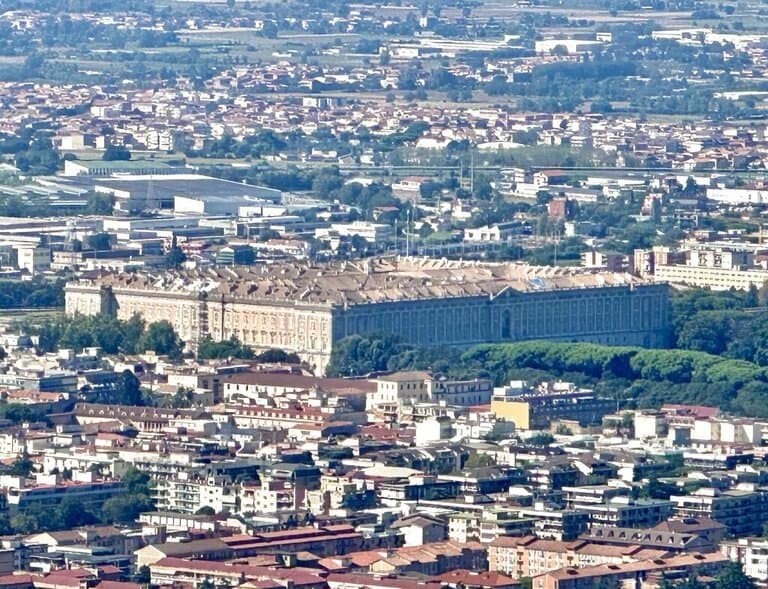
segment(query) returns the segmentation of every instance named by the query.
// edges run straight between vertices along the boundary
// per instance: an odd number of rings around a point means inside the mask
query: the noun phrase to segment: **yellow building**
[[[603,416],[611,411],[614,406],[614,401],[597,397],[592,390],[578,388],[572,383],[555,382],[543,383],[537,388],[530,387],[523,381],[512,381],[509,386],[495,388],[491,402],[491,410],[497,418],[502,418],[515,424],[517,429],[547,429],[553,420],[565,419],[577,421],[582,425],[594,425],[600,423]]]

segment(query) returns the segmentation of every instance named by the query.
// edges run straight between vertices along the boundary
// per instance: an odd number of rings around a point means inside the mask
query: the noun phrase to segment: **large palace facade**
[[[90,315],[107,312],[125,320],[137,313],[148,322],[168,320],[191,349],[207,334],[217,341],[234,336],[257,351],[275,347],[297,353],[320,373],[324,372],[334,343],[348,335],[376,332],[395,333],[412,344],[461,346],[539,339],[549,339],[657,347],[665,345],[668,336],[669,308],[667,285],[649,283],[627,274],[554,267],[534,267],[522,264],[462,262],[419,258],[390,258],[322,265],[280,264],[250,268],[232,267],[179,272],[145,273],[105,273],[69,283],[66,288],[66,313]]]

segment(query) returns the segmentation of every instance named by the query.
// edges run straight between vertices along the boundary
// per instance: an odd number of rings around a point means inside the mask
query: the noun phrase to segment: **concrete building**
[[[760,584],[760,586],[765,586],[768,582],[768,540],[764,538],[740,538],[722,542],[720,546],[721,553],[732,561],[740,564],[743,568],[745,574]]]
[[[419,546],[436,542],[441,542],[447,539],[447,526],[445,521],[439,518],[419,513],[400,519],[393,523],[391,527],[402,532],[404,537],[404,546]]]
[[[148,160],[114,161],[92,160],[65,160],[63,175],[69,177],[76,176],[105,177],[117,174],[124,175],[128,174],[139,175],[165,175],[177,173],[185,169],[174,167],[164,163]]]
[[[548,216],[557,219],[565,219],[569,218],[573,215],[575,207],[574,206],[574,202],[567,198],[558,196],[551,199],[547,206]]]
[[[18,267],[23,270],[26,270],[32,274],[45,270],[50,269],[52,257],[50,249],[45,247],[25,246],[16,247],[17,253]]]
[[[98,193],[111,195],[115,200],[115,211],[122,213],[147,209],[169,209],[178,204],[178,211],[184,213],[237,214],[239,207],[250,205],[279,202],[281,198],[281,191],[272,189],[247,185],[237,182],[219,179],[192,173],[160,175],[129,175],[103,178],[94,182],[94,190]]]
[[[766,504],[765,492],[736,489],[724,491],[712,488],[702,488],[689,495],[678,496],[672,495],[670,499],[674,505],[674,515],[679,518],[709,518],[725,525],[729,534],[736,536],[753,535],[758,535],[762,533],[764,523],[768,518],[765,508]]]
[[[520,238],[530,233],[530,226],[526,223],[522,221],[510,221],[474,228],[465,228],[463,240],[469,242],[490,242],[499,243],[509,241],[516,237]]]
[[[387,224],[366,222],[367,221],[355,221],[351,223],[335,223],[331,224],[330,228],[318,228],[315,232],[316,238],[322,238],[334,233],[341,237],[348,237],[357,236],[364,239],[371,244],[383,244],[392,240],[393,236],[393,230],[391,226]]]
[[[267,267],[128,274],[104,273],[67,284],[66,291],[67,314],[113,314],[124,320],[138,313],[146,322],[169,320],[191,349],[207,334],[217,341],[235,336],[258,351],[276,347],[295,352],[321,372],[325,371],[333,344],[348,335],[376,332],[392,333],[415,345],[448,345],[464,347],[480,343],[498,343],[537,339],[597,342],[607,344],[662,346],[668,339],[668,290],[666,285],[650,284],[626,274],[586,272],[575,268],[532,267],[524,264],[467,262],[430,259],[366,259],[359,264],[341,263],[314,266],[291,263]]]
[[[720,291],[733,289],[740,290],[748,290],[753,286],[759,289],[768,279],[768,271],[761,269],[729,269],[687,266],[683,265],[656,265],[654,273],[655,280],[666,283],[681,284],[700,287]]]
[[[628,488],[606,485],[589,485],[585,486],[563,487],[566,508],[587,514],[590,529],[602,526],[611,526],[619,528],[650,528],[665,520],[672,514],[673,505],[670,501],[634,499],[630,496]]]
[[[615,564],[664,557],[667,550],[647,549],[641,545],[625,546],[606,546],[579,540],[572,542],[565,542],[550,540],[541,540],[531,536],[521,537],[509,537],[501,536],[490,543],[488,552],[489,570],[502,572],[515,579],[526,577],[532,577],[568,566],[578,568],[606,564]]]
[[[591,567],[579,568],[569,566],[533,577],[533,586],[537,589],[593,589],[597,586],[620,586],[645,587],[652,584],[646,583],[646,579],[656,585],[660,576],[670,573],[673,578],[683,580],[691,576],[715,576],[729,560],[719,553],[703,554],[693,553],[633,562],[627,562],[616,564],[603,564]]]
[[[589,515],[578,510],[553,509],[541,502],[537,502],[531,507],[518,509],[519,516],[531,518],[534,522],[534,531],[537,538],[563,541],[573,541],[588,529]]]
[[[581,265],[586,268],[611,271],[615,272],[622,271],[626,271],[628,265],[627,256],[617,252],[602,252],[593,249],[581,253]]]
[[[460,406],[487,405],[491,400],[492,382],[487,379],[476,379],[464,381],[453,381],[445,379],[433,379],[430,373],[422,371],[413,371],[409,372],[398,372],[382,376],[375,380],[376,390],[366,395],[366,409],[370,412],[386,406],[396,406],[424,402],[434,402]]]
[[[443,402],[449,405],[471,406],[474,405],[487,405],[490,401],[493,388],[491,379],[477,379],[461,381],[452,381],[445,379],[434,380],[430,379],[428,386],[428,394],[431,401],[438,402]]]
[[[185,472],[174,478],[159,479],[156,490],[157,505],[160,510],[189,514],[193,514],[203,507],[210,507],[217,513],[224,511],[234,512],[237,498],[236,489],[226,477],[216,476],[198,478]]]
[[[642,545],[647,548],[655,548],[677,553],[690,552],[708,553],[716,551],[718,547],[717,543],[713,542],[702,534],[694,532],[681,532],[662,530],[657,527],[651,528],[618,528],[611,525],[605,526],[593,526],[587,534],[581,535],[582,539],[600,544],[620,546]]]
[[[663,412],[644,411],[635,413],[634,418],[634,434],[635,438],[640,440],[660,438],[667,436],[669,426],[668,415]]]
[[[634,255],[635,271],[642,276],[653,276],[655,281],[709,288],[713,290],[728,290],[732,288],[739,290],[747,290],[753,286],[760,288],[768,279],[768,270],[755,265],[755,246],[717,245],[708,244],[704,245],[695,244],[679,252],[670,252],[663,248],[655,248],[651,250],[637,250]]]
[[[55,507],[68,497],[88,505],[94,509],[98,509],[109,498],[117,494],[124,492],[125,486],[121,480],[97,480],[93,473],[87,472],[74,472],[72,481],[64,481],[57,475],[38,475],[37,481],[32,484],[20,477],[3,477],[0,481],[0,487],[4,487],[8,509],[13,510],[28,510],[32,511]]]
[[[583,425],[599,424],[604,416],[615,407],[615,401],[600,398],[591,390],[577,388],[573,383],[544,383],[535,389],[528,386],[524,381],[513,381],[507,386],[494,388],[491,404],[491,411],[498,417],[514,422],[516,427],[524,429],[538,429],[547,428],[553,420],[560,419],[576,420]]]

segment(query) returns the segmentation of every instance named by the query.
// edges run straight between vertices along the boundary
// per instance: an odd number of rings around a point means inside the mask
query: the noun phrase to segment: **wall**
[[[498,343],[538,339],[593,342],[605,344],[661,347],[667,343],[669,318],[668,289],[666,285],[637,285],[632,287],[578,288],[555,291],[535,291],[523,293],[508,289],[492,299],[487,295],[395,301],[333,308],[329,305],[307,304],[297,301],[278,302],[241,299],[200,299],[197,293],[169,293],[162,291],[115,289],[113,295],[117,317],[126,320],[138,312],[148,322],[168,320],[192,350],[203,334],[209,333],[214,340],[226,339],[233,335],[258,350],[276,347],[299,354],[322,375],[330,358],[332,344],[348,335],[381,332],[397,334],[409,343],[422,346],[445,345],[464,347],[482,343]],[[88,315],[106,311],[110,305],[100,294],[98,286],[68,285],[66,296],[67,314],[78,312]]]

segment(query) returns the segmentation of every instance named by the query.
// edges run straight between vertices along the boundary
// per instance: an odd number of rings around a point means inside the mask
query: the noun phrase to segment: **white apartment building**
[[[635,439],[642,440],[660,438],[666,436],[668,429],[668,421],[667,414],[662,412],[637,412],[634,416],[634,433]]]
[[[490,403],[493,387],[491,381],[486,379],[477,379],[461,381],[454,381],[433,379],[430,373],[418,371],[400,372],[380,377],[376,381],[377,388],[375,392],[368,393],[366,397],[366,410],[370,411],[382,405],[401,405],[409,403],[432,402],[462,406],[485,405]]]
[[[694,421],[691,436],[692,441],[720,442],[750,444],[761,444],[763,424],[750,419],[736,419],[730,420],[709,418],[711,419],[698,419]]]
[[[363,221],[355,221],[351,223],[335,223],[331,224],[330,229],[318,229],[315,234],[318,238],[327,236],[330,233],[335,233],[342,237],[348,237],[357,236],[362,238],[372,244],[379,244],[386,243],[392,240],[393,236],[393,230],[390,225]]]
[[[26,270],[32,274],[45,270],[50,269],[52,256],[50,248],[38,247],[20,246],[15,249],[17,249],[18,267],[23,270]]]
[[[195,513],[203,507],[210,507],[217,513],[225,511],[232,512],[236,510],[237,489],[228,477],[214,476],[200,479],[191,477],[182,471],[176,478],[158,480],[156,490],[157,506],[159,510],[183,513]]]
[[[239,512],[245,514],[275,514],[282,511],[291,510],[301,507],[296,504],[296,495],[294,486],[286,481],[276,480],[264,481],[261,485],[245,486],[239,490],[240,505]]]
[[[740,563],[743,567],[745,574],[757,581],[762,585],[768,582],[768,539],[762,538],[738,538],[740,539],[728,540],[721,543],[720,548],[723,555],[728,557],[731,561]]]

